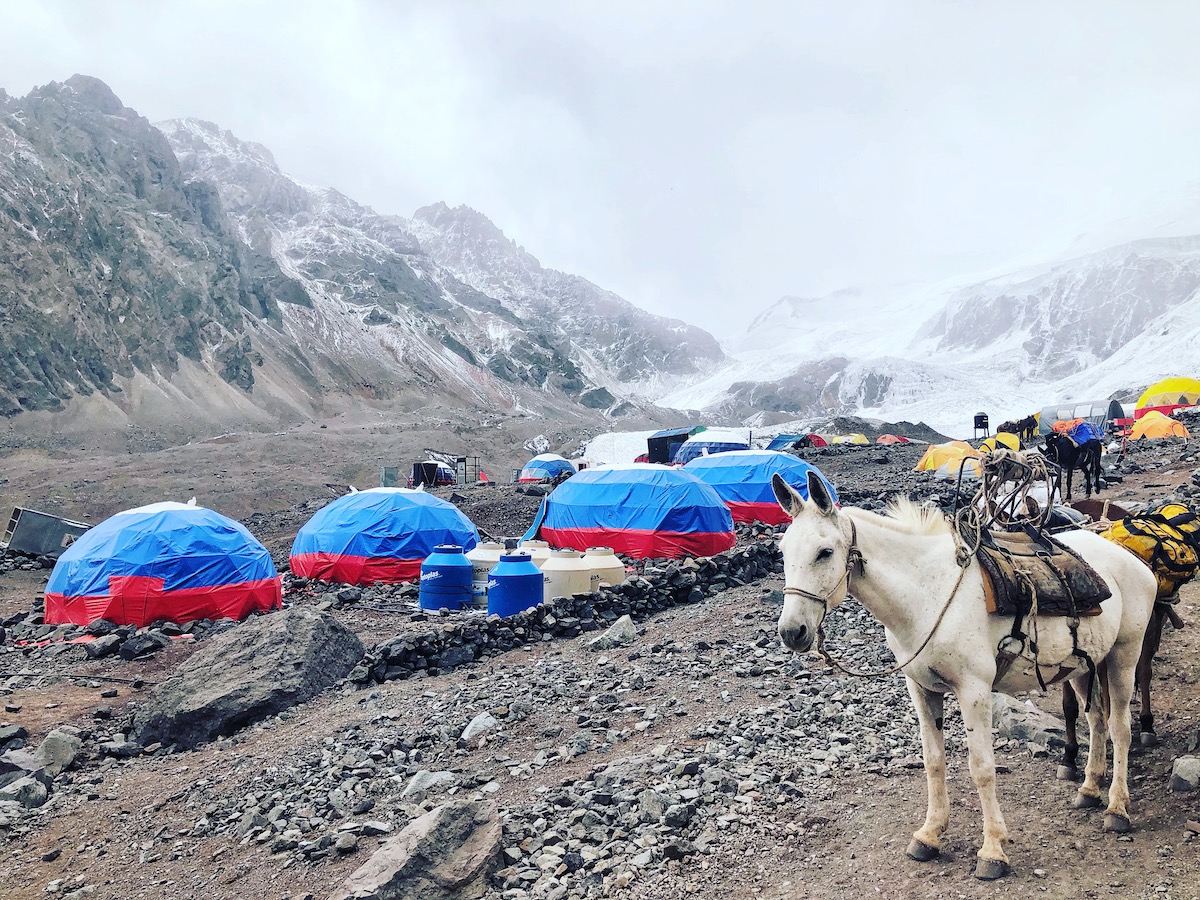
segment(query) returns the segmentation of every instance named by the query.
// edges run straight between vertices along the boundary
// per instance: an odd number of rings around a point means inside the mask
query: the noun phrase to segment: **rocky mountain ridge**
[[[634,411],[627,385],[669,374],[693,372],[722,353],[713,337],[696,328],[650,315],[580,278],[545,269],[524,250],[518,267],[507,266],[504,253],[477,254],[473,268],[454,269],[465,236],[483,230],[490,240],[508,244],[496,225],[465,207],[428,206],[417,220],[381,214],[332,189],[304,186],[282,173],[269,149],[197,120],[178,120],[153,127],[94,77],[76,76],[15,99],[0,93],[0,256],[12,262],[0,276],[0,416],[89,408],[104,422],[148,416],[199,423],[253,421],[261,425],[318,414],[338,397],[415,409],[431,403],[495,411],[560,412],[585,418]]]

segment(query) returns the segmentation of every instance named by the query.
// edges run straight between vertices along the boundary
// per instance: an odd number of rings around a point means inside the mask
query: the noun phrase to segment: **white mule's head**
[[[794,518],[781,540],[785,583],[785,601],[777,628],[782,643],[794,652],[805,653],[811,648],[827,610],[835,607],[846,597],[847,571],[851,540],[842,530],[842,519],[824,482],[816,473],[809,471],[807,484],[809,496],[807,501],[777,473],[772,478],[773,491],[782,508]]]

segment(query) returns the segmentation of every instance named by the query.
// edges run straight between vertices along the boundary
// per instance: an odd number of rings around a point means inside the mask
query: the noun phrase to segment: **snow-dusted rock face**
[[[186,118],[161,124],[184,170],[190,177],[215,185],[246,242],[303,285],[311,302],[284,311],[290,334],[302,344],[315,334],[308,351],[319,354],[330,343],[381,383],[398,361],[413,371],[400,375],[431,383],[450,384],[471,400],[492,403],[518,386],[562,395],[592,410],[616,407],[627,384],[678,372],[693,372],[722,353],[714,339],[702,330],[651,315],[577,277],[543,269],[535,258],[509,241],[485,216],[464,207],[452,211],[442,203],[422,210],[413,220],[376,212],[333,190],[300,185],[280,171],[269,151],[206,122]]]
[[[732,344],[734,354],[724,366],[667,394],[663,405],[710,410],[736,418],[825,416],[834,413],[926,421],[948,434],[969,433],[972,412],[986,410],[997,420],[1022,415],[1064,398],[1102,398],[1171,375],[1200,371],[1200,236],[1137,240],[1075,258],[1025,268],[1004,277],[844,291],[822,298],[785,297],[765,309]]]
[[[544,322],[620,384],[644,382],[661,375],[688,375],[706,372],[725,357],[716,339],[700,328],[647,313],[615,294],[602,289],[583,278],[543,267],[535,257],[506,237],[486,216],[463,205],[452,209],[442,202],[419,209],[410,224],[421,244],[431,257],[467,284],[488,295],[497,297],[521,317]]]
[[[59,409],[72,398],[98,394],[119,404],[126,396],[120,384],[136,376],[166,380],[190,363],[212,375],[215,388],[252,392],[261,348],[256,332],[281,324],[277,298],[304,292],[273,263],[241,243],[213,188],[187,180],[164,136],[96,79],[77,75],[62,83],[51,83],[19,99],[0,93],[0,278],[0,415]]]

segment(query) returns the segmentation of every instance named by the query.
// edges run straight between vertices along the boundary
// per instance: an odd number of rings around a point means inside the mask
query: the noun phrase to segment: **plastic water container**
[[[487,586],[487,607],[489,615],[512,616],[541,602],[543,598],[543,574],[525,553],[504,553],[495,567],[490,571]]]
[[[490,570],[499,562],[500,558],[505,552],[503,544],[494,541],[478,543],[471,551],[466,553],[466,558],[471,562],[473,570],[472,583],[472,606],[481,609],[487,609],[487,585]]]
[[[537,540],[527,540],[520,543],[518,552],[524,552],[529,554],[533,563],[541,569],[549,558],[551,554],[549,542]]]
[[[584,558],[590,569],[590,590],[595,591],[602,582],[613,586],[622,584],[626,578],[625,564],[615,555],[613,548],[603,547],[595,547],[587,549]]]
[[[555,550],[550,554],[550,558],[542,565],[542,571],[545,576],[544,596],[547,600],[554,597],[568,597],[576,593],[588,593],[591,589],[589,564],[585,562],[581,553],[573,550]]]
[[[456,545],[440,545],[422,562],[419,587],[419,604],[422,609],[444,609],[457,610],[470,605],[472,600],[472,565],[463,552],[463,547]]]

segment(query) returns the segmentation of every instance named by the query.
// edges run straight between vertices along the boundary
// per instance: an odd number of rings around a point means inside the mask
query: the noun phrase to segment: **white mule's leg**
[[[923,826],[913,834],[913,839],[906,852],[909,857],[922,862],[930,860],[938,854],[942,836],[949,821],[949,805],[946,781],[946,763],[943,724],[944,695],[926,690],[910,678],[905,679],[919,721],[927,783],[927,814]]]
[[[1105,830],[1121,833],[1132,831],[1128,813],[1129,794],[1128,787],[1128,753],[1131,742],[1131,722],[1130,703],[1133,692],[1134,671],[1129,667],[1120,668],[1110,665],[1105,670],[1108,689],[1108,728],[1113,746],[1113,766],[1108,805],[1105,820]]]
[[[980,799],[983,822],[983,842],[978,854],[976,877],[987,880],[1001,877],[1008,873],[1008,859],[1003,848],[1008,838],[1006,825],[997,800],[994,752],[991,727],[992,721],[990,685],[976,681],[959,686],[958,695],[961,705],[969,751],[970,770]]]
[[[1095,808],[1101,805],[1101,782],[1107,770],[1107,739],[1099,674],[1093,686],[1091,708],[1086,713],[1089,729],[1089,745],[1083,780],[1072,806],[1079,809]],[[1088,681],[1087,677],[1070,682],[1076,692],[1082,707],[1087,705]]]

